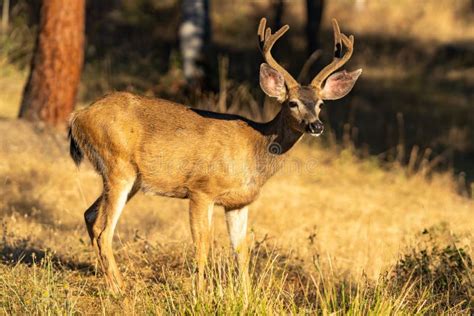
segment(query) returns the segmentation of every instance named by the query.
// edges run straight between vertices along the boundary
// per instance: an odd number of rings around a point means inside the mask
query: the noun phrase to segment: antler
[[[311,86],[315,89],[319,90],[324,80],[336,70],[343,66],[350,58],[353,52],[354,38],[352,34],[348,37],[344,34],[340,32],[340,28],[336,19],[333,19],[332,21],[334,33],[335,51],[333,61],[319,72],[314,78],[311,82]],[[346,53],[341,57],[342,53],[342,42],[347,48]]]
[[[279,29],[276,33],[272,34],[271,32],[271,28],[266,28],[266,19],[262,18],[259,25],[258,30],[258,34],[260,42],[260,48],[265,60],[270,66],[276,70],[282,75],[289,90],[300,85],[286,70],[275,61],[271,54],[271,50],[274,44],[282,35],[288,31],[289,27],[288,25],[285,25]]]

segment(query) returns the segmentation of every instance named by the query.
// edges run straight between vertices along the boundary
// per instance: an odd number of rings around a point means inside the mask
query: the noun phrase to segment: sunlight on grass
[[[24,70],[23,72],[18,70],[14,67],[3,62],[0,60],[0,117],[12,118],[18,116],[19,107],[23,90],[23,88],[26,78],[27,74]]]
[[[215,242],[206,274],[207,286],[200,294],[195,289],[194,263],[185,201],[139,195],[129,203],[120,220],[114,249],[128,287],[125,296],[115,297],[106,290],[102,275],[96,275],[96,259],[83,224],[82,213],[100,192],[100,181],[87,163],[79,172],[67,156],[66,140],[45,132],[38,134],[25,122],[3,122],[0,126],[0,134],[11,136],[9,142],[0,141],[5,161],[0,162],[0,208],[3,213],[0,246],[0,311],[7,314],[139,313],[164,314],[329,314],[378,315],[382,314],[467,313],[472,307],[469,301],[473,294],[472,253],[473,201],[457,195],[455,183],[450,174],[433,173],[429,179],[417,174],[409,176],[401,166],[388,168],[375,159],[360,160],[350,150],[324,149],[307,141],[297,146],[290,159],[291,168],[285,168],[263,188],[261,198],[250,207],[250,238],[253,242],[251,261],[252,286],[247,296],[240,285],[236,267],[229,252],[223,213],[216,210],[214,230]],[[307,168],[294,169],[295,165]]]
[[[291,153],[286,166],[265,185],[258,200],[249,207],[249,238],[252,242],[250,269],[252,284],[247,293],[240,283],[237,269],[229,249],[223,210],[216,207],[214,222],[214,242],[206,272],[206,288],[199,293],[195,286],[196,278],[186,201],[137,194],[127,205],[118,224],[113,250],[128,287],[123,296],[115,296],[107,290],[84,226],[83,213],[101,192],[101,181],[87,162],[78,170],[68,156],[68,145],[65,135],[19,120],[0,119],[0,314],[15,315],[130,314],[243,315],[407,315],[474,315],[474,200],[474,183],[466,182],[465,165],[455,165],[454,153],[468,163],[474,137],[471,100],[473,77],[470,42],[474,37],[474,24],[466,11],[469,0],[412,2],[402,1],[364,1],[366,8],[356,12],[356,1],[327,1],[322,26],[321,43],[326,55],[332,52],[328,20],[336,16],[345,32],[356,34],[357,43],[351,66],[364,68],[364,74],[346,103],[329,103],[325,109],[327,132],[320,138],[304,138]],[[175,0],[153,1],[152,8],[143,5],[151,1],[125,1],[126,10],[121,13],[115,8],[99,19],[97,26],[106,25],[108,40],[96,42],[90,33],[77,107],[84,107],[97,97],[112,90],[129,90],[152,96],[164,97],[202,108],[240,114],[260,121],[271,118],[278,106],[266,101],[263,106],[257,81],[260,56],[255,39],[255,26],[262,14],[271,17],[269,1],[214,1],[211,10],[213,41],[220,57],[215,59],[221,73],[227,74],[219,92],[190,97],[182,90],[184,83],[176,37],[178,4]],[[37,30],[26,23],[27,14],[21,14],[7,41],[0,43],[0,118],[15,118],[18,110]],[[283,22],[291,24],[286,50],[282,44],[277,56],[290,67],[299,67],[305,53],[305,2],[285,2]],[[139,28],[146,36],[146,46],[140,36],[123,41],[123,30]],[[445,159],[446,171],[439,171],[434,162]],[[342,120],[328,127],[337,116]],[[404,156],[397,157],[400,144]]]
[[[196,291],[192,264],[178,265],[174,268],[158,272],[154,281],[149,283],[138,270],[130,273],[131,280],[127,292],[121,296],[112,296],[94,275],[72,270],[58,262],[53,253],[47,252],[44,257],[29,264],[18,262],[11,266],[7,261],[0,265],[0,307],[6,314],[70,314],[79,312],[94,313],[112,312],[165,314],[190,314],[194,315],[221,314],[225,315],[246,314],[304,314],[308,313],[362,315],[383,315],[402,314],[419,315],[436,312],[458,313],[469,309],[468,292],[456,292],[456,287],[462,285],[456,277],[472,277],[472,265],[462,267],[453,277],[451,285],[437,295],[434,289],[436,277],[432,276],[423,280],[414,274],[415,268],[411,270],[410,276],[387,274],[374,281],[363,278],[358,283],[339,276],[332,268],[322,269],[316,262],[311,269],[295,265],[294,258],[281,250],[260,244],[254,249],[251,264],[252,285],[247,295],[238,281],[237,272],[234,262],[225,251],[214,252],[213,261],[206,271],[207,287],[201,292]],[[462,298],[455,304],[448,304],[447,299]],[[190,261],[193,256],[190,252],[185,255]],[[170,255],[169,260],[182,260]],[[444,267],[450,267],[448,261]],[[443,268],[438,262],[437,268]],[[465,287],[462,291],[470,291]]]

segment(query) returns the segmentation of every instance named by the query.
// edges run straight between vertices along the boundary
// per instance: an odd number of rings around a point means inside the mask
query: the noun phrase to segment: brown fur
[[[165,196],[190,199],[190,215],[193,238],[197,244],[198,260],[201,271],[204,263],[209,241],[208,208],[215,204],[223,206],[228,211],[244,207],[256,199],[261,187],[281,166],[284,155],[304,134],[289,127],[295,124],[289,110],[285,108],[269,123],[257,123],[238,116],[196,110],[166,100],[145,98],[128,93],[114,93],[99,100],[87,108],[74,112],[70,124],[71,141],[86,155],[103,179],[105,193],[87,210],[85,215],[89,233],[111,287],[117,290],[123,285],[112,254],[111,245],[105,241],[112,238],[114,217],[122,211],[116,210],[114,204],[124,190],[131,187],[127,193],[130,199],[139,189]],[[274,145],[277,150],[268,150]]]
[[[166,196],[181,198],[189,198],[196,193],[206,194],[219,205],[229,208],[237,208],[251,203],[256,197],[260,188],[277,169],[281,156],[270,153],[267,148],[277,138],[285,138],[285,151],[292,146],[291,141],[295,142],[302,134],[296,131],[286,130],[280,124],[280,114],[271,123],[259,124],[238,116],[228,115],[196,110],[166,100],[146,98],[127,93],[114,93],[103,98],[87,108],[74,113],[71,120],[71,135],[100,174],[107,179],[117,165],[126,164],[132,176],[136,177],[142,189]]]
[[[260,68],[260,84],[264,92],[283,103],[281,110],[271,122],[257,123],[239,116],[196,110],[170,101],[142,97],[128,93],[113,93],[97,101],[88,108],[75,112],[70,120],[71,156],[78,165],[84,155],[89,159],[103,179],[104,192],[84,214],[88,231],[109,285],[114,290],[118,291],[124,286],[112,252],[113,231],[125,204],[140,189],[164,196],[190,199],[190,222],[198,266],[198,288],[202,287],[204,270],[210,243],[210,229],[214,205],[221,205],[226,209],[227,223],[233,247],[237,254],[243,283],[248,284],[247,267],[248,255],[245,231],[247,224],[247,206],[256,199],[262,186],[281,166],[286,154],[306,131],[318,136],[322,131],[322,124],[319,119],[320,105],[325,94],[337,99],[348,93],[360,74],[360,70],[352,73],[343,72],[329,78],[322,92],[312,86],[301,86],[271,57],[270,50],[274,43],[289,27],[284,27],[273,36],[268,30],[263,37],[265,23],[263,19],[259,29],[260,38],[264,39],[263,52],[270,65],[262,64]]]

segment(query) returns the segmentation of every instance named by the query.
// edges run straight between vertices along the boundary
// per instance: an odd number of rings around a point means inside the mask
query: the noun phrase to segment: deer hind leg
[[[125,168],[121,168],[121,174],[107,177],[107,181],[104,181],[104,192],[85,213],[85,218],[88,231],[91,238],[92,244],[98,256],[101,267],[105,275],[108,284],[112,291],[117,293],[120,292],[124,284],[116,263],[112,250],[112,245],[113,235],[117,222],[126,203],[138,190],[135,172],[131,169],[130,173],[124,173]]]
[[[248,218],[248,208],[247,206],[240,209],[226,209],[225,215],[226,219],[227,227],[229,235],[232,248],[237,259],[239,269],[239,273],[240,277],[245,289],[248,289],[250,284],[248,273],[249,260],[248,243],[246,235]]]
[[[192,235],[195,247],[195,255],[197,263],[198,274],[197,285],[198,290],[202,290],[204,287],[204,270],[207,263],[211,240],[211,230],[212,218],[214,203],[208,198],[201,196],[193,196],[190,200],[190,223]]]
[[[92,243],[93,243],[94,238],[93,231],[93,225],[95,222],[102,200],[102,194],[86,211],[84,214],[84,218],[86,225],[88,233]]]

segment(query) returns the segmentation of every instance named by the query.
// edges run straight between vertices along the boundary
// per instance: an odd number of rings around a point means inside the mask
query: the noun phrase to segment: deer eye
[[[293,101],[291,101],[290,100],[289,105],[290,108],[294,108],[298,107],[298,106],[297,102]]]

